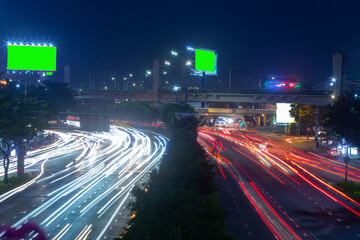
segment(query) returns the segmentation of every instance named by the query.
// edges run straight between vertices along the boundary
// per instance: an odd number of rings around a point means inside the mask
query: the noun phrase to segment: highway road
[[[238,198],[246,197],[251,206],[252,211],[257,213],[258,219],[263,219],[260,224],[256,218],[249,218],[246,224],[250,226],[257,226],[258,231],[263,231],[264,225],[270,230],[274,239],[360,239],[360,204],[356,202],[333,187],[332,183],[342,180],[344,176],[344,163],[291,148],[249,132],[235,132],[227,130],[218,130],[200,129],[198,141],[215,161],[220,177],[229,184],[221,186],[229,188],[232,194],[241,193]],[[360,182],[360,169],[350,165],[349,172],[349,180]],[[265,239],[262,235],[253,231],[246,239]],[[230,211],[249,211],[244,204],[237,204],[238,208]]]
[[[118,236],[129,220],[130,214],[126,208],[132,197],[130,192],[134,185],[145,184],[150,170],[157,166],[166,148],[167,140],[163,137],[154,133],[146,133],[133,129],[113,125],[108,133],[95,133],[75,131],[71,132],[57,132],[60,137],[58,141],[48,147],[28,153],[25,164],[25,172],[32,171],[37,177],[32,181],[0,196],[0,227],[8,226],[20,230],[25,223],[32,222],[37,223],[45,233],[48,239],[111,239]],[[40,235],[35,231],[26,236],[31,239],[35,239]],[[1,231],[0,237],[6,235],[7,231]],[[11,171],[16,171],[14,164]]]

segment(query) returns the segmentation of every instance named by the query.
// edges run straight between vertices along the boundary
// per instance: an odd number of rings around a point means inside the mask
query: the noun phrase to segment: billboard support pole
[[[26,105],[27,102],[27,88],[29,83],[30,71],[26,71],[25,74],[26,74],[25,81],[24,97],[24,101]]]
[[[205,72],[202,73],[202,78],[201,82],[202,90],[201,88],[202,93],[205,93]],[[202,106],[200,107],[206,108],[206,101],[205,101],[201,103]]]
[[[202,75],[202,83],[201,81],[202,88],[202,92],[205,93],[205,72],[203,72]]]

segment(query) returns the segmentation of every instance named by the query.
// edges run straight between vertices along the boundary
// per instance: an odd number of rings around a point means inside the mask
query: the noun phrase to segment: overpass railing
[[[187,91],[187,93],[191,94],[192,93],[199,93],[197,94],[207,93],[214,94],[212,93],[235,94],[271,94],[294,95],[327,95],[332,94],[332,92],[327,90],[302,90],[300,89],[284,91],[257,90],[248,90],[234,89],[230,90],[226,89],[206,89],[206,91],[201,91],[192,89]],[[123,92],[144,93],[150,93],[153,91],[151,90],[138,90],[134,89],[124,90],[103,90],[97,89],[93,90],[89,89],[90,90],[86,90],[78,91],[78,93],[89,93],[87,92],[96,93],[114,93],[119,92],[119,93]],[[172,90],[168,89],[159,89],[158,93],[171,93],[176,94],[176,92]],[[177,94],[178,93],[185,93],[185,90],[178,90]]]

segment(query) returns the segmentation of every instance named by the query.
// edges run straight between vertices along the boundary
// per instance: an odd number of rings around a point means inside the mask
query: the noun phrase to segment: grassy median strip
[[[360,202],[360,184],[358,183],[349,181],[345,183],[344,181],[340,182],[339,182],[334,185],[337,188],[342,191],[346,194],[352,197],[357,201]]]
[[[129,225],[120,236],[121,239],[139,239],[144,240],[157,239],[201,239],[233,239],[225,233],[224,220],[225,222],[225,212],[220,206],[215,184],[212,177],[211,172],[212,167],[207,159],[204,151],[197,142],[197,121],[193,118],[188,118],[181,121],[176,120],[171,129],[171,135],[167,155],[163,158],[158,171],[154,170],[151,174],[148,183],[143,186],[138,186],[133,189],[133,194],[136,200],[130,205],[131,217]]]
[[[12,189],[18,186],[31,180],[32,179],[28,174],[24,174],[24,176],[20,177],[15,176],[10,176],[8,179],[8,183],[4,183],[3,181],[0,181],[0,194]]]

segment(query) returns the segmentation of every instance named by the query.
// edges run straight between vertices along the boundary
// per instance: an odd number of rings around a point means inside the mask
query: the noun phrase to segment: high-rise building
[[[65,65],[64,68],[64,82],[69,84],[70,82],[70,67],[69,65]]]

